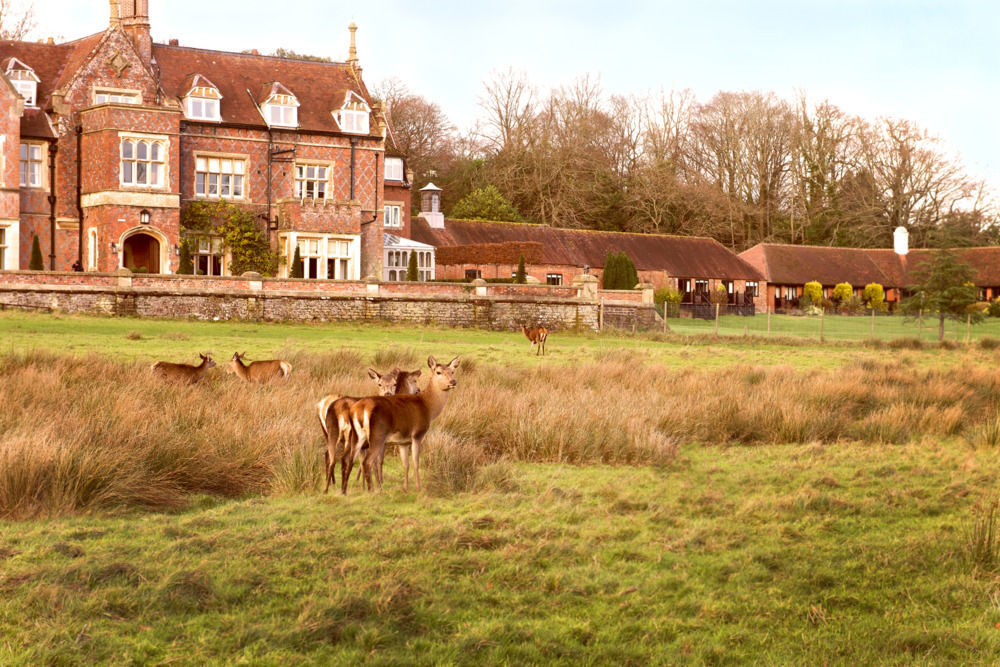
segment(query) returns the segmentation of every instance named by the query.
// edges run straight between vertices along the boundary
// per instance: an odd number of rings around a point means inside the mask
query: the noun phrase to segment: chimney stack
[[[109,27],[121,26],[120,13],[119,0],[109,0],[109,8],[110,12],[109,23]]]
[[[121,25],[130,36],[145,64],[150,67],[152,57],[151,53],[152,45],[148,12],[148,0],[121,0]]]
[[[902,226],[898,226],[894,231],[894,249],[896,254],[903,256],[908,255],[908,232],[906,228]]]

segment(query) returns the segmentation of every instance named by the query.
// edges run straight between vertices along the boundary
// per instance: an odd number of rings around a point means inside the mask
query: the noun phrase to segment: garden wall
[[[583,275],[574,286],[488,284],[480,280],[469,283],[405,283],[272,279],[249,273],[239,277],[214,277],[135,274],[123,268],[112,274],[17,271],[0,272],[0,308],[24,308],[107,315],[225,320],[296,321],[379,321],[425,323],[515,331],[522,324],[540,324],[552,329],[600,329],[602,321],[621,328],[648,328],[656,326],[659,319],[652,305],[652,288],[644,285],[634,292],[607,292],[596,290],[596,279]]]

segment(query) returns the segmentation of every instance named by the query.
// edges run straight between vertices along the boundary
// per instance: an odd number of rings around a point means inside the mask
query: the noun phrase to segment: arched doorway
[[[144,233],[136,233],[125,239],[123,244],[122,265],[134,272],[160,273],[160,243],[154,236]]]

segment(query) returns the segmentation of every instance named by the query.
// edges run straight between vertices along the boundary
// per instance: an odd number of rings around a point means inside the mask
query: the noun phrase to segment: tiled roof
[[[431,228],[423,218],[415,218],[411,223],[411,236],[416,240],[436,246],[463,246],[509,242],[539,242],[543,244],[541,264],[603,267],[607,252],[625,252],[632,260],[638,270],[663,270],[673,277],[760,280],[759,271],[711,238],[609,232],[555,228],[537,224],[457,220],[447,220],[444,229]]]
[[[36,98],[37,108],[25,108],[21,121],[21,134],[26,137],[39,138],[51,138],[55,136],[51,126],[43,111],[47,106],[52,93],[58,86],[58,81],[69,56],[75,49],[75,45],[62,44],[62,45],[0,40],[0,62],[6,62],[11,57],[15,57],[33,70],[40,80],[37,87]]]
[[[889,249],[871,249],[771,244],[759,244],[739,255],[763,272],[768,282],[776,284],[799,285],[815,280],[824,285],[834,285],[843,281],[858,286],[874,282],[887,287],[906,287],[914,282],[913,273],[937,251],[930,249],[913,249],[906,255],[900,255]],[[1000,247],[986,247],[955,249],[958,258],[972,267],[976,273],[976,284],[982,286],[1000,286]]]
[[[371,105],[371,99],[367,89],[356,81],[350,67],[343,63],[330,63],[215,51],[159,44],[153,44],[153,53],[160,70],[161,86],[166,94],[179,98],[189,91],[184,89],[193,74],[200,74],[216,84],[223,98],[220,107],[222,121],[267,128],[256,106],[264,102],[272,92],[283,92],[282,87],[295,96],[300,105],[298,111],[299,129],[307,131],[339,131],[331,112],[341,107],[347,91],[355,91]]]

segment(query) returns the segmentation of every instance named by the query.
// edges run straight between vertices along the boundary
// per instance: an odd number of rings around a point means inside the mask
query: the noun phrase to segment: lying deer
[[[340,452],[342,443],[346,448],[350,443],[351,425],[349,414],[351,407],[359,398],[331,394],[322,398],[317,404],[317,411],[327,445],[325,453],[326,486],[323,493],[328,492],[329,487],[335,476],[335,464],[341,457]],[[419,390],[417,380],[421,373],[420,369],[413,371],[402,371],[397,368],[383,375],[369,367],[368,374],[375,382],[380,396],[417,394]],[[345,487],[347,478],[342,464],[342,480]],[[337,427],[337,438],[332,437],[334,422]]]
[[[208,369],[216,366],[215,362],[211,360],[210,356],[198,354],[202,361],[198,366],[193,365],[163,361],[158,361],[151,366],[152,371],[164,379],[178,381],[190,384],[196,383],[202,379]]]
[[[533,327],[529,329],[522,324],[521,329],[522,333],[528,338],[530,342],[529,351],[537,345],[536,356],[539,354],[544,355],[545,343],[547,339],[548,331],[545,327],[541,326]]]
[[[292,368],[290,363],[280,360],[268,360],[254,361],[248,364],[243,363],[247,352],[242,353],[235,353],[226,368],[227,373],[236,375],[248,382],[257,382],[262,383],[278,378],[286,378],[290,375]]]
[[[355,458],[367,444],[369,449],[362,462],[367,488],[372,489],[371,473],[374,466],[379,491],[382,487],[382,463],[387,442],[407,443],[399,445],[399,454],[404,470],[404,489],[408,491],[409,463],[413,461],[416,489],[420,490],[419,469],[419,459],[420,447],[433,420],[438,417],[446,406],[449,396],[448,392],[458,385],[454,376],[459,364],[459,356],[446,365],[437,363],[433,357],[428,357],[428,365],[431,370],[430,379],[426,388],[420,394],[413,396],[368,397],[356,401],[350,411],[354,435],[357,439],[352,452],[345,449],[342,455],[342,470],[346,465],[347,473],[341,491],[346,495],[346,484]]]

